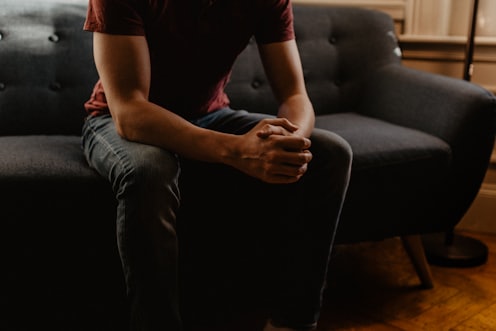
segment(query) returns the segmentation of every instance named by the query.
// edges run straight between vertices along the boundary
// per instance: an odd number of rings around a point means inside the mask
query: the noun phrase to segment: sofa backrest
[[[294,4],[295,32],[304,72],[307,89],[317,114],[351,111],[360,106],[360,93],[362,84],[365,78],[379,68],[385,65],[401,63],[401,54],[395,34],[394,22],[390,16],[382,12],[358,7],[343,7],[335,6]],[[257,57],[257,43],[251,42],[237,61],[227,91],[234,107],[247,109],[259,112],[276,114],[277,106],[264,75],[260,61]]]
[[[81,30],[86,14],[88,0],[2,0],[0,8],[0,135],[47,134],[80,134],[84,116],[83,104],[88,98],[97,76],[93,63],[91,34]]]
[[[51,134],[79,134],[85,115],[83,104],[88,99],[97,77],[93,61],[91,33],[82,31],[88,0],[3,0],[0,9],[0,135]],[[387,64],[400,62],[392,19],[384,13],[357,8],[304,5],[294,5],[296,36],[303,64],[308,91],[318,114],[353,110],[359,100],[362,79],[375,69]],[[253,41],[245,49],[236,63],[227,90],[232,102],[233,107],[274,114],[277,109],[259,59],[256,45]]]

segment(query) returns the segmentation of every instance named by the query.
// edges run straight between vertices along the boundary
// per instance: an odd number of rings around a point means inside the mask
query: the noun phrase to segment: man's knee
[[[317,159],[320,159],[320,162],[330,167],[335,171],[341,169],[346,175],[350,171],[353,155],[351,147],[347,141],[335,133],[321,129],[314,129],[311,137],[312,143],[311,149]]]
[[[153,185],[156,183],[165,183],[177,181],[177,178],[179,174],[179,166],[177,157],[174,154],[153,146],[146,146],[135,159],[134,164],[134,170],[136,173],[136,177],[149,185]]]
[[[131,144],[126,156],[127,160],[123,160],[122,164],[125,169],[121,174],[118,186],[122,193],[126,192],[126,195],[132,194],[136,195],[135,199],[146,196],[150,196],[150,194],[162,196],[171,194],[178,195],[177,188],[177,184],[180,170],[177,158],[174,154],[153,146],[137,144]]]

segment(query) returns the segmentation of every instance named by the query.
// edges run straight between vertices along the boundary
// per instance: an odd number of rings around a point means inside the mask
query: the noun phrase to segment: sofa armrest
[[[401,65],[388,65],[376,71],[367,82],[360,110],[363,114],[422,131],[436,136],[446,141],[451,145],[472,140],[481,141],[494,140],[496,121],[496,98],[492,93],[475,84],[463,80],[408,68]]]
[[[359,112],[366,115],[425,132],[440,138],[450,145],[452,156],[452,166],[445,186],[446,208],[457,209],[461,217],[475,197],[486,173],[495,140],[496,114],[496,98],[492,93],[477,85],[463,80],[408,68],[401,65],[389,65],[379,69],[373,74],[365,85],[365,89]]]

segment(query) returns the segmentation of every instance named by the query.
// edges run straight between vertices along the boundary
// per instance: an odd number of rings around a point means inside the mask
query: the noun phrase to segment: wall
[[[293,3],[357,6],[381,10],[391,15],[395,22],[397,32],[403,53],[403,62],[407,66],[451,76],[463,79],[465,52],[469,26],[472,0],[328,0],[293,0]],[[483,86],[489,90],[496,93],[496,0],[480,0],[477,24],[477,32],[472,81]]]

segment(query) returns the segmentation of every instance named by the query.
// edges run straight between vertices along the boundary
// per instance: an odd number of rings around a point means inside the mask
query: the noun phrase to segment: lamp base
[[[486,263],[488,258],[488,248],[484,243],[476,239],[460,235],[448,233],[437,233],[435,234],[422,235],[422,240],[427,260],[431,264],[446,267],[472,267],[481,265]]]

